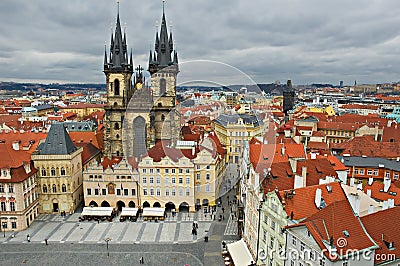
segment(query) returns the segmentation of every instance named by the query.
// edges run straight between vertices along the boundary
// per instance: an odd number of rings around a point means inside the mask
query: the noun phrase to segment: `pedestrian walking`
[[[48,239],[46,237],[45,241],[45,245],[48,245]]]
[[[222,212],[224,213],[224,209],[225,210],[223,206],[222,208]]]
[[[139,264],[144,264],[144,260],[143,256],[142,256],[139,261]]]
[[[30,242],[30,235],[28,233],[27,237],[27,241]]]
[[[195,228],[198,229],[198,223],[196,221]]]

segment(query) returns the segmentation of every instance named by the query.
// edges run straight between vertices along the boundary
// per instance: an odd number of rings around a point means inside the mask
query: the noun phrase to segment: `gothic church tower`
[[[168,34],[167,25],[165,15],[164,4],[160,33],[156,32],[156,37],[154,51],[150,51],[148,71],[151,73],[151,83],[154,105],[152,115],[152,127],[155,141],[161,140],[171,142],[171,145],[174,145],[179,136],[180,130],[180,115],[176,108],[176,79],[179,72],[178,59],[177,53],[174,48],[172,33]]]
[[[128,59],[128,56],[126,38],[126,33],[122,34],[119,15],[119,8],[118,6],[117,20],[114,34],[112,34],[110,47],[109,60],[107,54],[107,49],[105,50],[104,61],[104,71],[106,78],[107,100],[105,120],[104,149],[104,155],[109,157],[114,156],[123,156],[122,135],[122,126],[126,109],[133,92],[132,89],[132,79],[133,69],[132,50]]]

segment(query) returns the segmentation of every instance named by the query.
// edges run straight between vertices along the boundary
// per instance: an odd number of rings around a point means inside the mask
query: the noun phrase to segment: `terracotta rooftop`
[[[331,260],[337,260],[339,256],[331,256],[328,252],[326,244],[332,243],[337,249],[337,254],[343,254],[344,255],[355,251],[354,250],[374,249],[378,246],[372,241],[358,218],[354,216],[353,210],[347,200],[343,200],[341,201],[336,201],[321,210],[308,218],[302,223],[288,227],[306,226],[308,230],[311,234],[321,249],[325,250],[324,253],[325,257]],[[347,244],[343,246],[338,244],[338,240],[344,238]]]
[[[394,199],[394,203],[396,206],[400,205],[400,188],[393,184],[392,183],[387,192],[384,192],[384,184],[379,182],[373,182],[372,185],[365,185],[363,189],[366,194],[368,190],[371,190],[371,197],[379,201],[386,201],[389,199]]]
[[[301,220],[311,216],[319,211],[321,209],[316,207],[315,200],[316,190],[321,189],[322,198],[327,206],[332,203],[336,201],[341,201],[347,199],[346,195],[341,186],[339,182],[333,182],[327,184],[321,185],[317,185],[300,188],[294,190],[294,195],[290,195],[292,190],[280,190],[279,193],[285,204],[285,210],[288,216],[293,220]]]
[[[396,259],[400,259],[400,230],[398,230],[398,224],[393,221],[397,220],[400,215],[400,207],[395,207],[385,210],[384,210],[371,214],[361,217],[361,220],[369,234],[379,246],[379,249],[375,250],[375,254],[380,254],[380,256],[375,256],[375,265],[379,265],[385,261],[380,259],[386,257],[390,254],[394,254]],[[389,248],[391,244],[393,244],[393,248]]]

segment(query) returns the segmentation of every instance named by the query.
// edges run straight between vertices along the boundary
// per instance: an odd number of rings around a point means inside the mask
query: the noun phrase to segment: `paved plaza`
[[[223,265],[221,253],[221,241],[229,243],[238,240],[237,233],[237,218],[231,214],[232,205],[228,204],[229,197],[234,198],[234,190],[227,189],[222,197],[222,205],[213,216],[200,210],[194,213],[179,213],[175,216],[168,214],[164,221],[155,222],[145,221],[140,217],[137,222],[120,222],[118,216],[111,222],[106,221],[102,222],[89,221],[79,222],[80,212],[64,217],[57,215],[39,215],[27,230],[16,232],[7,232],[3,235],[0,234],[0,265],[123,265],[139,265],[139,258],[144,257],[145,265],[157,266],[172,265],[186,265],[195,266],[199,265],[216,266]],[[226,184],[232,184],[237,177],[234,173],[235,169],[231,168],[228,175],[232,181],[225,180]],[[192,234],[193,221],[198,223],[197,235]],[[218,221],[219,215],[224,215],[224,220]],[[204,242],[204,236],[209,236],[209,242]],[[107,238],[111,239],[108,246],[105,241]],[[30,242],[26,241],[28,233],[30,237]],[[49,245],[44,244],[46,238]],[[226,210],[223,214],[222,207]]]
[[[213,221],[209,214],[204,215],[201,211],[196,213],[179,213],[174,217],[170,216],[164,221],[154,222],[144,221],[140,219],[136,222],[119,222],[118,216],[111,222],[106,221],[102,222],[88,221],[78,222],[79,213],[74,214],[64,218],[58,215],[40,215],[30,227],[26,231],[16,232],[13,237],[9,232],[6,237],[0,238],[0,242],[7,243],[26,243],[28,234],[30,235],[30,239],[32,243],[39,242],[44,243],[45,238],[50,243],[63,243],[67,242],[80,243],[103,243],[105,238],[111,238],[110,244],[157,243],[184,243],[195,242],[203,239],[208,232]],[[193,222],[198,222],[198,227],[197,236],[191,233]]]

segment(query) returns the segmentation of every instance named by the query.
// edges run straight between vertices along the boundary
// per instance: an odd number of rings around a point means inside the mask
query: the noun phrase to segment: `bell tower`
[[[154,105],[152,115],[152,127],[154,130],[154,140],[157,141],[161,140],[166,141],[170,141],[172,145],[175,143],[179,136],[180,128],[180,115],[176,108],[176,79],[179,72],[178,59],[177,53],[174,49],[174,45],[172,36],[172,32],[168,34],[165,12],[165,1],[163,1],[163,11],[160,32],[156,32],[156,37],[154,51],[150,51],[149,60],[149,65],[148,70],[151,75],[151,83]]]
[[[111,36],[111,42],[110,46],[109,57],[107,55],[107,47],[105,47],[104,62],[104,71],[106,78],[107,100],[105,120],[104,147],[104,154],[109,157],[114,156],[123,156],[122,137],[122,126],[126,109],[133,92],[132,87],[133,62],[132,57],[132,50],[128,59],[128,55],[126,37],[126,33],[122,34],[119,13],[119,2],[115,32]]]

